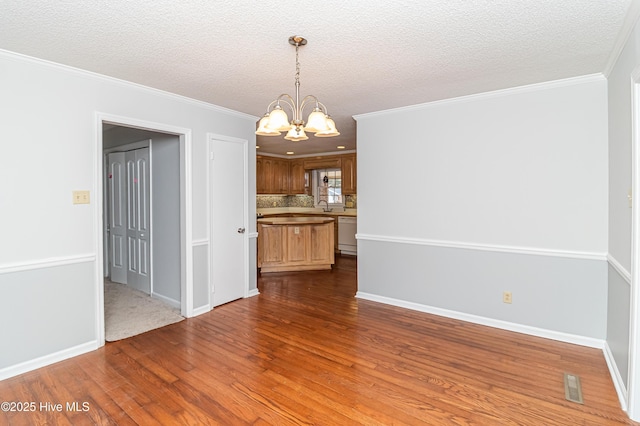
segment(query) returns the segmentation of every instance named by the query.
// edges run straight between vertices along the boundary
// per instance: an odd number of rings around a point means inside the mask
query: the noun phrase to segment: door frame
[[[242,219],[243,227],[247,230],[249,229],[248,186],[249,179],[248,148],[248,140],[212,133],[207,133],[207,184],[206,188],[207,192],[207,207],[208,211],[207,232],[208,237],[207,252],[209,266],[208,273],[208,294],[209,310],[213,309],[213,283],[211,278],[213,275],[213,263],[211,258],[212,254],[211,246],[214,242],[212,233],[213,207],[213,200],[211,194],[211,179],[212,155],[211,146],[214,140],[241,144],[243,148],[243,165],[244,171],[243,175],[244,182],[243,186],[244,216]],[[249,297],[249,232],[243,234],[244,243],[243,264],[244,279],[243,298]]]
[[[95,112],[96,141],[94,155],[95,170],[94,183],[96,224],[95,237],[95,250],[97,257],[95,276],[96,280],[96,332],[99,346],[105,345],[104,292],[104,225],[104,197],[106,196],[103,185],[104,168],[103,161],[103,124],[109,124],[177,135],[180,140],[180,207],[181,297],[181,314],[186,317],[194,316],[193,301],[193,256],[192,252],[193,240],[192,159],[192,133],[191,129],[105,113]]]
[[[631,278],[630,301],[629,348],[627,394],[627,413],[632,420],[640,420],[640,291],[640,197],[638,193],[640,189],[640,66],[631,73],[632,102],[631,109],[632,116],[631,121],[631,141],[632,159],[631,164],[632,172],[631,191],[630,195],[632,212],[631,217],[632,226],[631,237]]]

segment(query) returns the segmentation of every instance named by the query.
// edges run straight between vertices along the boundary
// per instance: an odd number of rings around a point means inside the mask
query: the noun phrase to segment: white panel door
[[[147,294],[151,294],[150,281],[151,256],[150,245],[150,209],[151,205],[150,196],[150,172],[149,147],[125,152],[126,164],[127,211],[127,284],[132,287]]]
[[[237,142],[218,140],[209,140],[210,166],[209,180],[211,207],[211,268],[212,306],[217,306],[244,297],[246,276],[248,267],[246,256],[247,235],[245,231],[246,227],[246,191],[247,185],[245,173],[246,142]]]
[[[108,155],[108,183],[107,187],[108,195],[108,216],[107,220],[108,226],[109,250],[108,255],[109,273],[110,281],[125,284],[127,283],[127,273],[126,262],[127,258],[126,237],[126,213],[125,158],[125,153],[112,153]]]

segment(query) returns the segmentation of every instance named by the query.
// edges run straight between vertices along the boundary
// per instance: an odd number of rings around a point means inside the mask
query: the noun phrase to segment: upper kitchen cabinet
[[[337,168],[341,167],[341,156],[319,156],[317,157],[304,159],[303,163],[306,170],[322,169]]]
[[[342,194],[347,195],[353,195],[357,194],[357,182],[356,159],[356,154],[349,154],[341,156],[341,167],[342,189]]]
[[[304,165],[304,161],[301,159],[290,160],[289,169],[289,193],[293,195],[303,194],[307,194],[308,190],[308,175],[305,169]]]
[[[351,154],[322,156],[307,158],[286,159],[261,155],[256,156],[256,194],[283,194],[298,195],[303,194],[310,195],[309,178],[309,171],[319,169],[340,169],[342,178],[342,195],[353,195],[357,194],[356,175],[356,153]]]
[[[289,194],[289,160],[271,157],[257,156],[256,161],[256,192],[259,194]]]
[[[274,159],[274,178],[273,184],[274,194],[289,194],[289,159]]]
[[[257,155],[256,162],[256,190],[257,194],[267,194],[270,187],[269,181],[273,173],[273,166],[271,158],[265,158]]]

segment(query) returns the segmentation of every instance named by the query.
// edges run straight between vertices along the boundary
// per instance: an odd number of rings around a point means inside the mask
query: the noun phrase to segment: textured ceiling
[[[631,0],[376,0],[358,1],[330,0],[316,1],[176,0],[3,0],[0,4],[0,48],[161,89],[260,117],[270,101],[282,93],[294,94],[295,50],[287,41],[292,34],[305,36],[310,43],[300,49],[301,95],[314,94],[327,106],[342,136],[331,138],[315,138],[295,143],[278,138],[257,138],[262,152],[283,153],[291,149],[298,154],[334,151],[337,144],[355,150],[355,122],[352,115],[534,83],[603,72],[613,48]]]

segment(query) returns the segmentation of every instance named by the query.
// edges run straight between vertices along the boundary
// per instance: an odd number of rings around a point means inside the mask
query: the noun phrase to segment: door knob
[[[238,228],[237,232],[241,234],[245,233],[245,228]]]

